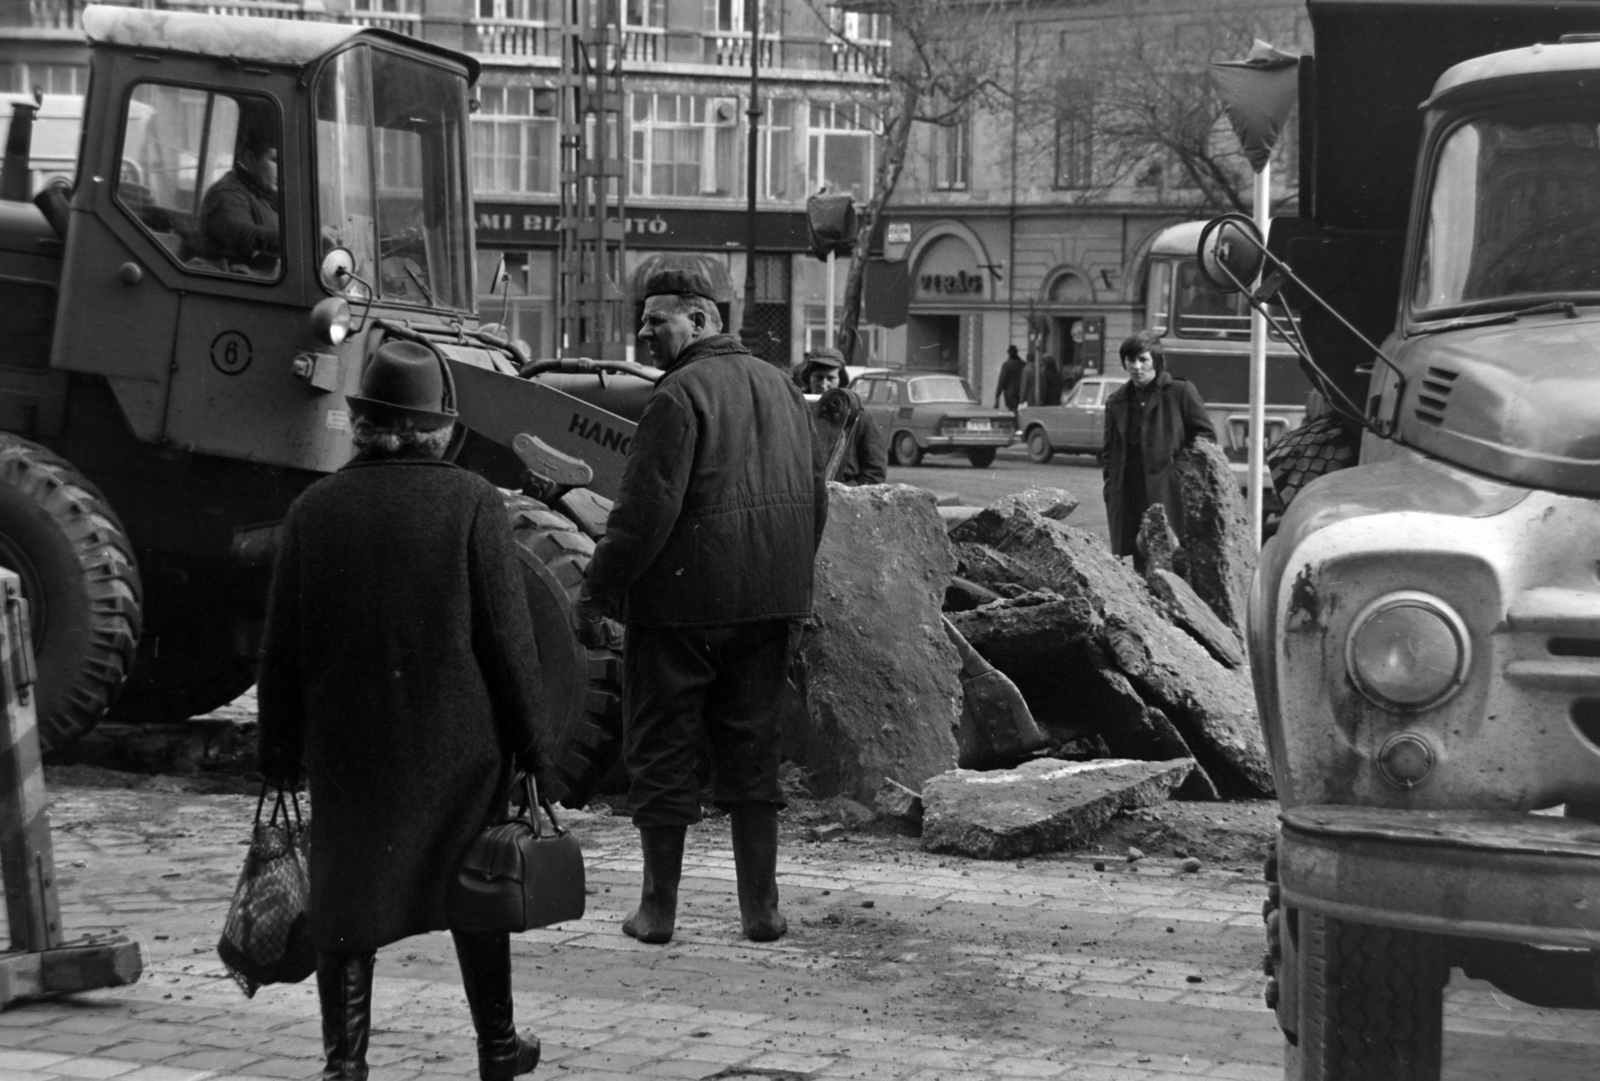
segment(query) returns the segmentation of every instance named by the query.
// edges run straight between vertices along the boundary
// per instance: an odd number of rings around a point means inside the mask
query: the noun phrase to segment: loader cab
[[[81,161],[72,203],[52,366],[106,377],[137,439],[205,453],[321,472],[339,467],[349,452],[343,393],[356,388],[371,334],[329,341],[311,317],[319,301],[343,301],[357,332],[385,319],[438,328],[472,321],[473,258],[467,162],[468,96],[478,68],[469,58],[383,31],[320,22],[285,25],[254,19],[91,6],[83,17],[92,52]],[[334,251],[345,273],[330,278],[323,265]]]

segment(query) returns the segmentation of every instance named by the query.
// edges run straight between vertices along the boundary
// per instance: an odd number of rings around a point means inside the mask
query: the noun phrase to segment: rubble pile
[[[1202,440],[1178,456],[1177,467],[1185,520],[1183,532],[1188,562],[1184,577],[1212,611],[1242,639],[1245,629],[1248,599],[1256,564],[1256,547],[1252,540],[1248,508],[1240,498],[1237,483],[1225,454],[1213,443]]]

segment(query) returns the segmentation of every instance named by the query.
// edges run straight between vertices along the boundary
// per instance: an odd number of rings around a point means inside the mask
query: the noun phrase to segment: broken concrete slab
[[[995,604],[950,618],[982,654],[1019,684],[1041,723],[1058,724],[1030,684],[1036,674],[1053,688],[1090,687],[1099,683],[1083,651],[1085,642],[1099,646],[1147,704],[1163,712],[1224,795],[1255,796],[1273,792],[1266,750],[1256,720],[1253,691],[1246,670],[1227,668],[1157,609],[1144,580],[1115,558],[1096,536],[1022,509],[1005,512],[993,507],[952,532],[965,575],[996,591],[1053,591],[1067,607],[1042,616],[999,616]],[[1017,640],[1007,655],[989,650],[975,619],[1008,619],[1019,623],[1005,637]],[[1052,629],[1078,641],[1051,642]]]
[[[1248,509],[1239,495],[1238,484],[1225,454],[1214,444],[1203,440],[1179,455],[1176,464],[1184,511],[1183,536],[1188,562],[1183,574],[1195,591],[1239,637],[1244,633],[1250,588],[1256,565],[1258,547],[1252,535]]]
[[[999,595],[990,589],[957,575],[953,575],[946,590],[943,605],[945,611],[968,611],[999,599]]]
[[[1084,845],[1117,813],[1161,802],[1186,779],[1193,765],[1190,759],[1150,762],[1111,759],[1087,762],[1041,759],[1010,770],[984,772],[957,770],[930,779],[923,787],[924,815],[922,846],[929,851],[956,853],[982,859],[1008,859]]]
[[[1147,578],[1155,570],[1173,571],[1177,565],[1176,558],[1179,547],[1179,539],[1168,519],[1165,506],[1155,502],[1147,508],[1142,518],[1137,538],[1137,546],[1144,559],[1144,573]]]
[[[1003,496],[990,505],[1003,514],[1018,509],[1031,511],[1053,520],[1064,520],[1077,508],[1080,502],[1076,496],[1064,489],[1052,487],[1031,486],[1022,491]]]
[[[1231,668],[1238,668],[1245,664],[1244,653],[1235,634],[1185,580],[1169,570],[1158,569],[1147,573],[1146,579],[1151,591],[1166,607],[1167,613],[1178,626],[1187,631],[1220,662]]]
[[[920,828],[924,815],[924,807],[920,794],[886,776],[875,797],[875,806],[881,815],[902,823]]]
[[[962,714],[957,734],[958,767],[974,769],[1004,768],[1017,764],[1050,743],[1035,721],[1024,698],[1010,679],[974,650],[946,617],[943,628],[961,657]]]
[[[816,560],[813,618],[801,644],[799,669],[805,708],[790,712],[783,724],[784,756],[805,769],[815,797],[842,795],[871,804],[884,776],[917,790],[925,779],[954,767],[957,756],[956,732],[961,710],[960,659],[943,631],[941,605],[956,559],[929,492],[901,484],[852,488],[830,484],[830,519]]]
[[[954,528],[980,513],[983,508],[977,506],[960,505],[956,506],[941,506],[936,509],[947,528]]]

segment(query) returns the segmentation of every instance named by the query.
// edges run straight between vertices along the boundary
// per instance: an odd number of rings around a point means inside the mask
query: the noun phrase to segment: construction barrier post
[[[0,955],[0,1009],[14,1001],[132,983],[141,975],[142,962],[137,943],[121,935],[90,935],[67,941],[62,928],[36,718],[34,687],[36,672],[25,600],[18,575],[0,567],[0,700],[3,704],[3,719],[0,723],[0,875],[3,879],[10,941],[8,950]]]

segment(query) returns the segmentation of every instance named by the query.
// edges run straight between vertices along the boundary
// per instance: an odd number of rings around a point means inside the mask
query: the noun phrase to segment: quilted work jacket
[[[815,439],[811,415],[798,388],[775,367],[752,356],[730,335],[715,335],[692,343],[669,368],[652,393],[632,441],[620,491],[590,565],[587,588],[597,597],[624,597],[624,620],[632,626],[709,627],[770,620],[805,619],[811,611],[813,562],[826,520],[828,498],[820,440]]]

